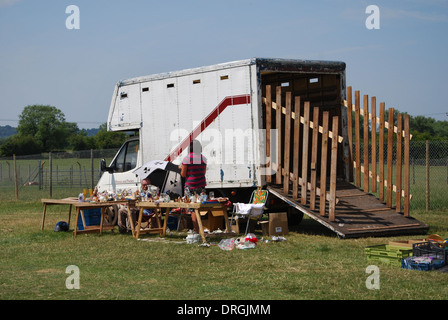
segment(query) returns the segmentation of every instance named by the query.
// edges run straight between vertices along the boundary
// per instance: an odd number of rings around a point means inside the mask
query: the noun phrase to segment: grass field
[[[447,273],[406,270],[378,262],[367,261],[364,250],[366,246],[386,244],[391,240],[417,238],[415,236],[351,239],[340,240],[331,232],[313,220],[305,218],[298,228],[290,231],[284,242],[259,243],[255,249],[224,251],[217,246],[203,247],[183,241],[185,234],[173,234],[167,237],[169,242],[136,241],[132,236],[107,231],[102,235],[96,234],[82,235],[74,239],[71,232],[52,232],[56,222],[67,219],[67,206],[52,206],[47,209],[46,230],[40,231],[42,208],[40,201],[41,193],[29,191],[25,200],[14,201],[14,191],[1,192],[0,199],[0,300],[138,300],[142,299],[183,300],[252,300],[417,300],[435,299],[444,300],[448,298]],[[430,225],[429,233],[435,233],[448,238],[448,210],[428,212],[412,210],[411,215]],[[365,269],[372,264],[378,265],[380,272],[380,290],[368,290],[365,283],[369,275]],[[68,289],[65,282],[71,273],[66,273],[66,268],[72,265],[79,267],[80,289]],[[66,190],[56,190],[55,198],[78,195],[79,189]],[[143,236],[142,239],[154,239],[159,236]]]

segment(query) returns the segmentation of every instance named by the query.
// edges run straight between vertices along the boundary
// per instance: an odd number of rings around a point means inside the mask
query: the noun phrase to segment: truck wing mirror
[[[100,162],[100,168],[101,172],[107,171],[111,173],[113,172],[113,169],[109,167],[106,166],[106,162],[105,159],[101,159]]]

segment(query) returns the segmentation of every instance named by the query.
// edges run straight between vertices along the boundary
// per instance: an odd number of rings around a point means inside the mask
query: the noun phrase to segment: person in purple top
[[[189,153],[183,160],[180,166],[181,171],[181,175],[185,180],[185,187],[188,187],[190,194],[195,194],[200,195],[204,189],[206,185],[206,178],[205,178],[207,163],[207,159],[202,154],[202,146],[198,140],[194,140],[190,142]],[[198,232],[199,230],[195,214],[191,215],[195,231]]]

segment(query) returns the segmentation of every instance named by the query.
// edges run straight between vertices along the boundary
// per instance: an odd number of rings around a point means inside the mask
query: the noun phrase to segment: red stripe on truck
[[[165,161],[172,161],[176,159],[184,150],[188,149],[190,142],[191,141],[197,138],[197,136],[201,133],[222,113],[227,107],[232,105],[249,104],[251,99],[249,95],[241,95],[239,96],[233,96],[224,98],[218,106],[208,114],[196,128],[194,128],[192,132],[165,158]]]

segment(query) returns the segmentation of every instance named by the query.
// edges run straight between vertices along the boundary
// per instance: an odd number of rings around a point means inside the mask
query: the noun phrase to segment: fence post
[[[53,183],[52,178],[52,154],[53,153],[49,152],[49,184],[50,196],[51,199],[52,195],[52,187]]]
[[[370,192],[369,191],[369,170],[370,172],[369,163],[369,116],[368,95],[364,95],[363,98],[364,98],[363,103],[363,141],[364,173],[363,188],[366,193]]]
[[[375,193],[377,192],[377,147],[376,136],[377,132],[376,117],[376,97],[371,97],[371,138],[372,154],[371,159],[372,157],[372,192]]]
[[[94,188],[94,156],[93,149],[91,149],[91,187],[93,191]]]
[[[400,212],[401,210],[402,185],[402,114],[398,112],[397,117],[397,133],[396,140],[397,138],[396,145],[396,212]]]
[[[38,189],[41,190],[42,188],[42,169],[41,160],[39,160],[38,163]]]
[[[410,157],[410,116],[405,114],[404,119],[404,128],[405,132],[404,145],[404,187],[405,192],[404,203],[404,215],[409,217],[410,213]]]
[[[380,201],[384,201],[384,140],[385,118],[385,103],[381,101],[380,106],[380,112],[379,133],[379,151],[378,149],[379,155],[379,199]]]
[[[386,191],[387,189],[386,203],[387,207],[392,208],[392,198],[393,184],[392,180],[393,160],[393,145],[394,123],[394,108],[389,108],[388,128],[388,132],[387,155],[387,186]]]
[[[349,167],[349,182],[353,182],[354,177],[353,176],[353,142],[352,115],[353,108],[352,104],[352,87],[350,86],[348,87],[347,88],[347,124],[349,151],[349,156],[348,160],[349,164],[348,169]]]
[[[79,169],[79,184],[81,188],[82,186],[82,170],[81,165],[78,160],[77,162]]]
[[[18,182],[17,169],[16,160],[16,156],[14,153],[13,157],[14,161],[14,174],[15,188],[15,192],[16,200],[18,200]]]
[[[426,211],[429,211],[430,204],[430,200],[429,177],[429,142],[430,141],[426,140]]]
[[[329,221],[335,221],[336,192],[337,172],[337,163],[338,135],[339,129],[338,127],[339,121],[337,116],[334,116],[332,120],[332,129],[333,135],[331,147],[331,154],[330,177],[330,192],[329,215]]]
[[[360,91],[356,90],[355,93],[355,148],[355,153],[356,157],[355,164],[356,162],[355,168],[356,166],[355,173],[356,175],[355,180],[355,184],[359,189],[361,186],[361,160],[360,155],[361,151],[360,146]]]

